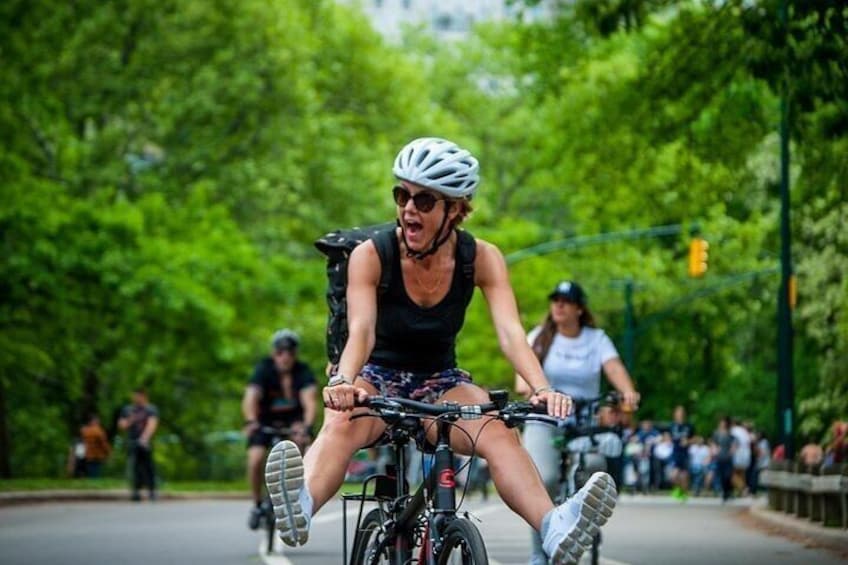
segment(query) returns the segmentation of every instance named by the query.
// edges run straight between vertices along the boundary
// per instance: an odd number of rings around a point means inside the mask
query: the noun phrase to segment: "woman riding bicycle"
[[[392,189],[397,209],[397,228],[389,236],[395,252],[391,264],[384,264],[373,239],[357,246],[349,258],[347,295],[349,335],[336,371],[322,394],[327,409],[323,426],[303,461],[294,443],[277,444],[266,468],[269,492],[278,493],[274,498],[281,538],[290,546],[307,542],[310,518],[341,488],[347,464],[358,449],[377,440],[386,428],[382,421],[370,418],[350,420],[350,414],[359,412],[354,403],[376,394],[399,396],[432,403],[446,401],[469,405],[488,402],[488,394],[472,383],[470,375],[456,366],[455,339],[463,324],[470,295],[463,292],[465,284],[473,284],[484,292],[502,349],[517,373],[524,376],[534,403],[545,402],[550,415],[563,419],[571,410],[571,398],[551,389],[536,358],[526,342],[503,256],[494,245],[477,239],[472,281],[465,280],[456,250],[469,235],[457,229],[471,211],[471,200],[479,183],[478,162],[469,152],[442,138],[419,138],[406,145],[395,158],[393,172],[399,183]],[[615,490],[610,476],[599,472],[573,499],[555,508],[530,458],[514,434],[499,420],[482,427],[485,420],[461,420],[451,435],[452,446],[458,453],[471,454],[471,438],[477,438],[476,453],[487,460],[493,480],[505,503],[544,535],[544,547],[555,563],[576,563],[585,548],[586,533],[591,538],[609,516],[615,503]],[[382,269],[392,269],[391,285],[384,292],[379,289]]]
[[[543,367],[545,375],[555,390],[577,399],[596,398],[600,393],[600,378],[602,370],[608,380],[622,395],[624,406],[635,407],[640,397],[612,342],[603,330],[595,328],[594,318],[588,308],[586,295],[581,286],[574,282],[562,281],[549,293],[550,307],[544,322],[529,332],[527,339]],[[540,473],[548,493],[553,497],[559,487],[561,452],[554,442],[558,429],[529,421],[524,428],[523,443]],[[547,563],[543,553],[543,542],[535,528],[531,533],[533,546],[530,564]],[[528,386],[524,379],[516,378],[516,392],[531,397],[533,391]]]

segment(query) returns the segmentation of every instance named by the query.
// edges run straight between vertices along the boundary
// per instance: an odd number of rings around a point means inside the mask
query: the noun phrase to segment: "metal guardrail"
[[[824,466],[809,466],[787,460],[786,462],[773,462],[760,473],[760,483],[768,488],[768,496],[769,506],[772,510],[781,511],[830,526],[841,527],[848,530],[848,464],[839,464]]]

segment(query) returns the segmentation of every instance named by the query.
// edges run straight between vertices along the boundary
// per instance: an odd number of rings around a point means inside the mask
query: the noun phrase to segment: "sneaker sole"
[[[590,548],[596,535],[612,514],[617,500],[617,492],[613,479],[606,473],[598,472],[593,474],[580,491],[587,491],[580,510],[580,514],[577,524],[559,545],[551,560],[552,565],[577,565],[583,553]]]
[[[276,520],[275,526],[282,541],[287,545],[294,547],[305,544],[308,539],[308,521],[302,510],[299,500],[300,491],[304,483],[304,470],[302,458],[299,450],[293,442],[284,440],[273,447],[268,456],[265,467],[265,481],[272,503]]]

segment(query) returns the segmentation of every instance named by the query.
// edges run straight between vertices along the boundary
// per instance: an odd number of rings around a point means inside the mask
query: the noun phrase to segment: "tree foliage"
[[[179,438],[177,474],[195,474],[208,449],[206,432],[238,427],[241,387],[275,327],[294,326],[306,337],[302,353],[318,372],[323,368],[324,270],[310,242],[330,228],[379,222],[390,216],[390,163],[397,148],[416,135],[442,135],[473,149],[483,165],[483,186],[467,228],[509,252],[554,239],[678,223],[697,229],[711,242],[710,274],[703,280],[687,280],[685,258],[688,235],[612,243],[528,259],[512,266],[511,275],[527,329],[543,318],[547,290],[563,277],[582,281],[601,324],[622,348],[624,280],[634,281],[637,330],[634,375],[645,396],[643,415],[667,420],[674,403],[687,404],[704,431],[723,412],[751,419],[769,431],[774,425],[778,151],[779,96],[787,84],[792,112],[793,249],[802,293],[796,316],[796,378],[805,432],[818,435],[832,418],[846,416],[848,340],[845,231],[846,123],[845,11],[829,3],[790,3],[788,35],[780,27],[777,2],[564,2],[553,21],[482,25],[464,42],[444,43],[411,31],[397,47],[383,43],[358,11],[327,1],[191,0],[39,1],[10,0],[0,5],[0,229],[3,253],[0,280],[0,475],[52,475],[83,414],[95,409],[108,421],[134,386],[146,385],[163,415],[163,433]],[[501,355],[481,296],[477,296],[460,339],[460,360],[484,386],[510,387],[512,372]]]

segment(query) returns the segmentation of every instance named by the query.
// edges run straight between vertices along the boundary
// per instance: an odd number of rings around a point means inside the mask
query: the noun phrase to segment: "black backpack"
[[[396,223],[392,222],[362,228],[358,227],[330,232],[316,241],[314,245],[322,253],[327,256],[327,271],[328,285],[326,295],[329,310],[326,334],[326,346],[328,358],[333,365],[337,365],[348,337],[346,292],[347,282],[347,265],[351,252],[360,244],[370,239],[374,240],[383,267],[377,293],[383,294],[389,288],[391,281],[392,265],[395,249],[394,242]],[[474,264],[476,253],[476,242],[473,236],[464,230],[457,230],[458,238],[457,258],[464,277],[471,284],[466,284],[466,301],[470,299],[474,289]]]

